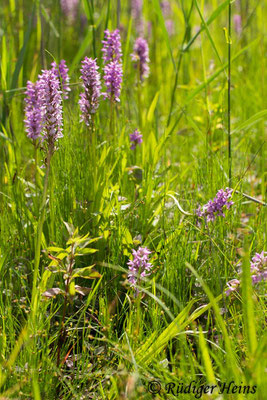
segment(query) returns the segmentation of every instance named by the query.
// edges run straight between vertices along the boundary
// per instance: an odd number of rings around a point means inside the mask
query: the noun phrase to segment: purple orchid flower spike
[[[61,84],[61,88],[63,93],[63,97],[64,99],[68,99],[68,92],[72,91],[71,90],[69,84],[70,79],[68,73],[69,70],[66,64],[66,61],[62,59],[58,65],[57,64],[55,61],[51,63],[52,69],[57,77],[59,78]]]
[[[42,105],[42,118],[43,122],[42,129],[42,140],[47,142],[49,150],[53,152],[55,144],[59,138],[63,138],[62,129],[63,125],[62,108],[62,92],[60,89],[60,83],[59,79],[55,74],[53,70],[43,70],[41,75],[39,75],[39,89],[40,101]]]
[[[37,80],[36,84],[29,81],[27,83],[27,88],[25,92],[26,96],[25,101],[25,121],[24,119],[27,135],[28,137],[33,140],[41,139],[42,123],[43,107],[42,102],[40,96],[40,84]]]
[[[108,64],[104,67],[104,80],[106,87],[107,88],[106,93],[103,94],[105,98],[107,98],[111,100],[112,101],[120,102],[120,98],[122,79],[123,74],[122,69],[122,65],[121,63],[117,61],[113,61]]]
[[[117,61],[121,62],[122,57],[121,42],[120,34],[118,29],[117,29],[113,31],[105,30],[105,38],[102,42],[103,46],[102,50],[103,54],[103,59],[105,64],[111,61]]]
[[[133,257],[133,259],[128,261],[129,271],[128,275],[128,279],[131,285],[131,287],[135,288],[136,293],[139,293],[139,291],[136,287],[136,286],[142,278],[149,276],[151,273],[152,265],[149,261],[149,256],[151,253],[151,251],[145,247],[139,247],[137,251],[133,249],[132,251]]]
[[[136,128],[132,134],[130,134],[130,140],[132,143],[131,148],[130,146],[131,150],[135,150],[135,149],[137,145],[142,143],[143,142],[142,135]]]
[[[227,210],[228,209],[234,204],[230,199],[232,195],[232,189],[226,188],[226,190],[220,189],[217,193],[214,199],[210,201],[201,207],[200,205],[196,211],[197,216],[205,218],[208,222],[213,221],[219,216],[225,217],[223,210],[225,206]]]
[[[140,37],[136,39],[134,46],[133,52],[131,55],[132,59],[135,64],[136,67],[138,67],[140,76],[140,80],[142,81],[149,76],[150,69],[149,66],[149,50],[148,45],[146,40]]]
[[[87,126],[89,126],[92,120],[92,115],[95,113],[99,106],[99,101],[101,94],[101,88],[100,75],[98,71],[99,67],[97,65],[96,61],[91,58],[86,57],[82,62],[81,74],[81,78],[83,82],[83,88],[84,92],[80,94],[80,98],[79,103],[81,111],[81,121],[84,121]]]

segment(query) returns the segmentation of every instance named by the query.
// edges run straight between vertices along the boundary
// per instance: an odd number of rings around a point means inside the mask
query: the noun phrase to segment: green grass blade
[[[252,357],[257,347],[257,338],[255,325],[254,310],[254,306],[252,296],[253,296],[252,285],[252,281],[250,269],[250,265],[249,258],[248,254],[246,254],[243,260],[242,267],[242,300],[244,316],[243,320],[244,322],[245,329],[248,347],[251,358]]]
[[[87,33],[80,46],[80,47],[75,56],[70,67],[70,75],[72,74],[77,66],[78,62],[79,63],[88,47],[88,45],[90,38],[92,35],[92,30],[89,26]]]
[[[162,14],[162,10],[161,9],[159,0],[153,0],[153,6],[156,13],[158,17],[159,23],[160,26],[163,34],[163,37],[167,46],[171,59],[175,72],[176,70],[176,65],[173,56],[173,54],[171,46],[168,32],[166,27],[164,18]]]
[[[32,31],[32,27],[35,11],[35,4],[34,4],[31,15],[28,22],[27,31],[26,30],[23,46],[20,52],[13,75],[12,79],[11,88],[12,89],[16,88],[20,71],[23,64],[30,37]],[[11,92],[11,96],[9,97],[13,98],[14,92]]]
[[[265,109],[255,114],[244,122],[243,122],[236,127],[236,128],[232,130],[231,135],[235,134],[241,131],[246,130],[250,128],[254,125],[256,124],[264,118],[267,114],[267,109]]]
[[[206,23],[202,14],[198,6],[197,0],[194,0],[194,5],[195,3],[196,8],[201,19],[204,30],[205,30],[210,41],[215,53],[217,57],[220,62],[221,63],[222,63],[221,58],[214,42],[208,28],[208,24]]]
[[[207,345],[205,339],[201,326],[199,326],[199,343],[202,355],[202,357],[206,373],[208,382],[209,383],[215,384],[216,382],[215,374],[214,373],[211,359],[209,354],[209,350]]]
[[[205,24],[207,27],[220,15],[223,10],[227,8],[231,0],[227,0],[218,6],[218,7],[212,14]],[[184,49],[182,50],[184,51],[188,51],[188,50],[192,45],[199,35],[204,29],[205,31],[205,26],[203,25],[202,24],[201,28],[188,43]]]

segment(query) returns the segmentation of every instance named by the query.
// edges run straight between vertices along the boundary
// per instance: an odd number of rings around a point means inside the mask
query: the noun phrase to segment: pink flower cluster
[[[133,61],[137,64],[135,65],[138,66],[140,79],[142,82],[147,76],[148,78],[150,70],[149,65],[149,52],[148,45],[146,40],[140,37],[136,39],[134,46],[133,52],[131,56]]]
[[[40,85],[38,81],[35,84],[28,80],[27,85],[25,103],[25,121],[24,119],[27,135],[31,140],[36,140],[40,137],[42,128],[42,112],[43,114],[42,102],[39,93],[39,87]]]
[[[132,143],[131,148],[130,146],[131,150],[135,150],[135,149],[137,145],[142,143],[143,142],[142,135],[136,128],[132,134],[130,134],[130,140]]]
[[[86,124],[86,125],[90,125],[91,117],[96,111],[99,105],[99,100],[101,93],[100,91],[101,89],[100,75],[98,71],[99,68],[96,63],[96,61],[90,58],[86,57],[82,62],[81,74],[81,78],[83,82],[83,86],[84,92],[80,94],[80,98],[79,102],[80,108],[82,113],[81,118]]]
[[[121,43],[120,34],[118,29],[114,30],[116,31],[111,32],[108,30],[105,31],[105,39],[102,41],[103,45],[102,51],[103,53],[103,60],[105,64],[104,71],[104,79],[106,87],[106,93],[104,93],[104,97],[110,99],[108,100],[119,102],[120,98],[122,79],[123,74],[122,67],[122,58]]]
[[[152,265],[149,261],[149,255],[152,253],[145,247],[139,247],[137,251],[133,249],[132,252],[133,256],[133,260],[129,260],[128,263],[129,268],[128,279],[132,287],[134,287],[138,284],[141,279],[150,275],[151,271]],[[137,292],[138,292],[138,288],[135,288]]]
[[[50,144],[55,143],[62,135],[62,98],[68,99],[70,88],[70,80],[67,66],[65,60],[61,60],[59,64],[54,61],[51,65],[51,70],[43,70],[36,83],[28,82],[27,85],[25,101],[25,123],[27,136],[33,140],[39,140],[42,142],[49,139]],[[117,29],[113,31],[105,30],[105,36],[102,49],[104,65],[103,78],[106,88],[106,92],[101,93],[101,79],[96,59],[85,57],[82,62],[81,75],[81,79],[83,83],[83,91],[80,95],[79,103],[81,112],[81,121],[83,121],[89,126],[92,120],[92,116],[98,108],[101,94],[106,98],[113,102],[119,102],[120,98],[123,73],[122,68],[122,57],[121,40],[119,30]],[[135,42],[133,58],[139,61],[140,75],[141,80],[148,76],[149,70],[148,46],[146,40],[139,38]],[[142,142],[142,135],[136,131],[131,135],[132,149]],[[67,3],[63,6],[63,1],[61,6],[67,10]]]
[[[104,31],[105,37],[103,41],[102,42],[103,46],[102,48],[104,64],[105,63],[112,61],[117,61],[121,62],[122,55],[121,44],[120,34],[118,29],[117,29],[113,31],[106,30]]]
[[[105,94],[104,92],[104,97],[109,99],[112,101],[120,102],[120,98],[122,79],[123,74],[122,69],[122,64],[117,61],[113,61],[109,63],[104,67],[104,79],[106,87],[107,88]]]
[[[79,0],[61,0],[61,7],[63,12],[69,20],[69,22],[74,22],[75,18],[76,19],[78,12]]]
[[[62,59],[58,65],[57,64],[55,61],[51,63],[52,69],[55,75],[60,79],[61,89],[63,93],[63,97],[64,99],[68,99],[68,92],[72,91],[71,90],[69,86],[69,82],[70,80],[68,72],[69,70],[66,64],[66,61]]]
[[[260,253],[256,253],[254,257],[252,259],[250,267],[251,267],[252,280],[254,284],[267,279],[267,252],[263,251]]]
[[[39,77],[39,94],[43,112],[42,115],[42,119],[43,139],[47,141],[50,148],[52,149],[55,143],[59,138],[63,137],[62,130],[63,123],[62,112],[62,93],[60,89],[60,82],[58,78],[55,74],[53,70],[44,70]]]
[[[217,193],[214,199],[210,201],[201,207],[200,205],[196,211],[197,216],[205,218],[208,221],[206,222],[213,221],[219,216],[225,217],[223,210],[225,206],[227,210],[228,209],[234,204],[230,199],[232,195],[232,189],[226,188],[226,190],[220,189]]]
[[[43,70],[36,83],[28,81],[27,84],[25,103],[25,124],[28,137],[34,140],[46,141],[50,150],[53,150],[56,141],[63,136],[62,133],[63,120],[62,115],[62,89],[64,92],[66,97],[69,90],[69,83],[68,70],[64,60],[62,60],[58,67],[56,63],[52,63],[52,69],[48,70]]]
[[[250,263],[250,267],[252,282],[254,285],[260,282],[260,281],[264,281],[267,280],[267,252],[263,251],[260,253],[256,253],[252,259]],[[227,288],[225,292],[226,296],[229,296],[231,293],[236,291],[239,287],[241,283],[242,282],[238,279],[233,279],[227,283]]]

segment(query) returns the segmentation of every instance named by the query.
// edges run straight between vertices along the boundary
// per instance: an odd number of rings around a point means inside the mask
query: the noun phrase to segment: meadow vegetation
[[[267,266],[266,229],[266,76],[265,69],[267,4],[258,0],[168,0],[75,0],[6,0],[0,3],[0,43],[1,81],[0,104],[0,399],[92,399],[129,400],[192,399],[244,399],[265,400],[267,391],[266,368],[266,274]],[[216,386],[212,393],[204,393],[205,385]],[[191,384],[190,393],[183,390]],[[232,382],[231,387],[219,390]]]

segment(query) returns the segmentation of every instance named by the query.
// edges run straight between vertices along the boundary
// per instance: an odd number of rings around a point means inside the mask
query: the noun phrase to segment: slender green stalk
[[[37,283],[39,268],[40,261],[41,241],[42,234],[43,230],[43,226],[45,218],[45,208],[47,195],[50,166],[51,158],[52,154],[51,151],[48,151],[47,160],[47,165],[45,177],[44,181],[44,185],[41,205],[40,209],[40,213],[37,228],[35,246],[35,253],[34,264],[33,279],[32,294],[31,305],[31,309],[34,317],[36,309],[37,303],[36,304],[37,289]]]
[[[60,357],[61,349],[64,338],[64,326],[67,308],[68,304],[69,288],[72,272],[74,260],[74,244],[72,244],[71,249],[70,263],[69,268],[68,275],[65,286],[64,302],[62,315],[61,328],[60,333],[58,338],[57,353],[57,367],[61,366],[60,365]]]
[[[231,188],[232,180],[232,160],[231,129],[231,2],[229,3],[228,14],[228,167],[229,185]]]
[[[139,125],[142,132],[143,126],[143,121],[142,114],[143,116],[142,104],[142,100],[141,95],[142,97],[141,90],[141,81],[142,80],[138,79],[137,86],[137,95],[138,107]]]
[[[95,198],[97,189],[97,153],[96,155],[97,149],[97,142],[95,125],[94,120],[94,116],[92,116],[92,119],[91,124],[89,129],[90,141],[90,149],[89,153],[91,154],[91,166],[92,182],[93,194],[93,198]],[[93,200],[92,205],[92,212],[96,211],[95,210],[95,203]]]
[[[110,102],[110,141],[114,136],[114,108],[113,99],[111,99]]]

